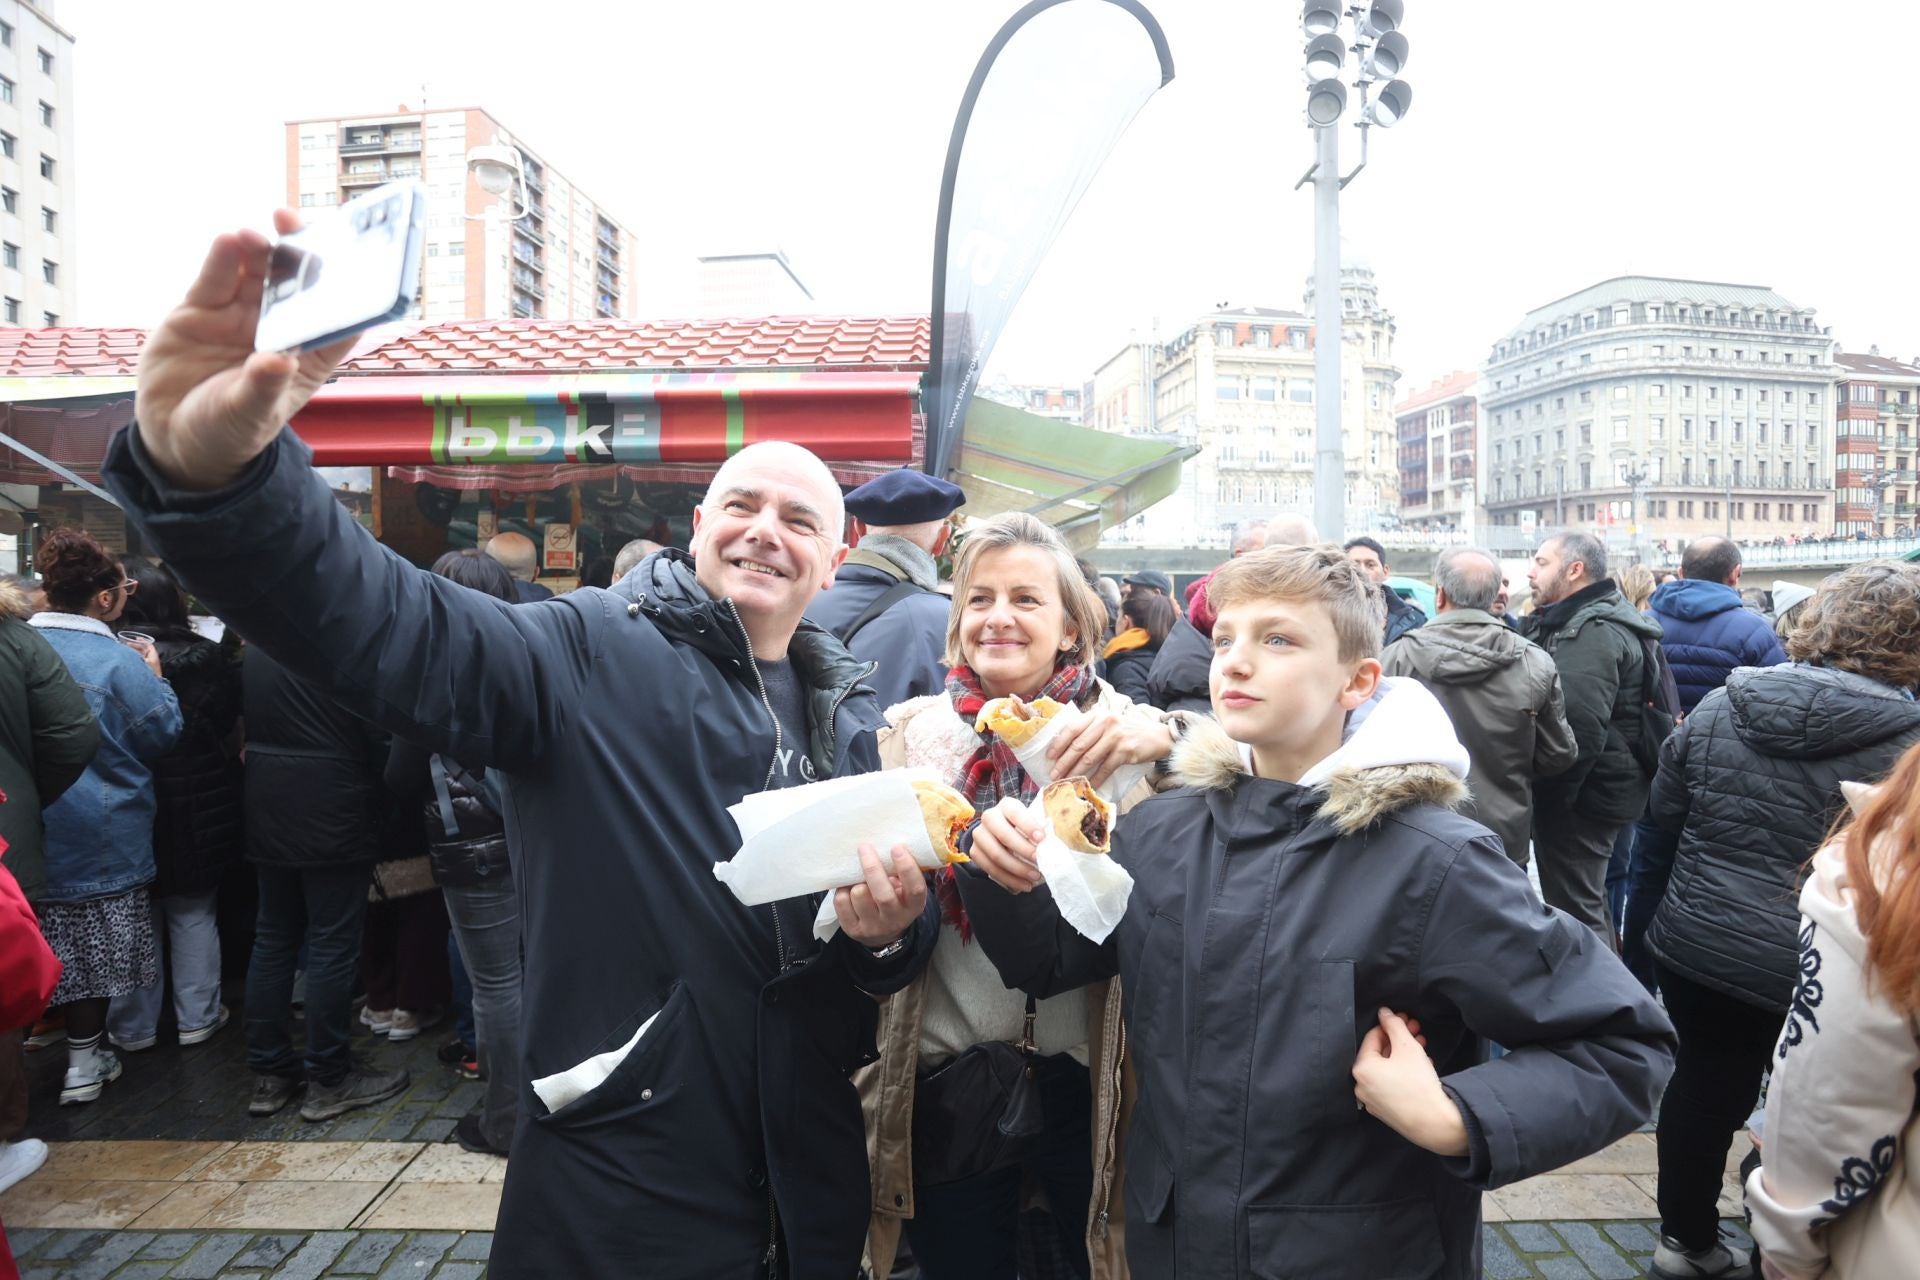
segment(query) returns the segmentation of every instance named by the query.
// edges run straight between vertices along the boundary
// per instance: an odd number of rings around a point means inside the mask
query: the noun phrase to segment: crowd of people
[[[966,495],[946,480],[901,470],[844,495],[822,462],[796,445],[756,443],[723,464],[694,512],[688,549],[635,545],[580,590],[542,599],[520,534],[416,568],[377,544],[331,496],[285,423],[345,352],[251,353],[265,240],[222,236],[188,299],[147,345],[135,414],[103,471],[150,555],[115,558],[79,530],[42,536],[35,581],[0,589],[0,834],[0,954],[31,990],[7,994],[0,1021],[23,1027],[50,1005],[66,1041],[62,1105],[93,1103],[163,1034],[191,1047],[219,1035],[238,941],[252,1113],[324,1120],[395,1097],[409,1082],[354,1055],[356,1028],[402,1040],[426,1032],[464,986],[472,1021],[442,1056],[488,1086],[456,1140],[510,1156],[490,1267],[496,1276],[1039,1277],[1480,1276],[1480,1193],[1585,1157],[1658,1115],[1660,1277],[1888,1275],[1920,1230],[1910,1159],[1919,1003],[1920,566],[1867,562],[1760,616],[1742,596],[1739,547],[1700,538],[1663,584],[1578,530],[1548,535],[1533,555],[1524,612],[1493,553],[1449,547],[1434,562],[1432,614],[1395,590],[1380,542],[1327,543],[1297,515],[1236,529],[1229,560],[1182,592],[1158,570],[1105,578],[1031,515],[951,522]],[[728,808],[750,794],[891,768],[943,778],[972,806],[958,864],[924,874],[905,847],[859,846],[861,878],[826,894],[745,908],[712,874],[738,841]],[[1118,925],[1095,939],[1074,926],[1039,869],[1048,833],[1036,763],[982,719],[1002,700],[1076,709],[1047,751],[1047,774],[1103,788],[1123,768],[1146,774],[1111,804],[1111,854],[1133,883]],[[19,1033],[0,1040],[1,1184],[31,1173]],[[1751,1118],[1759,1146],[1745,1182],[1758,1258],[1720,1237],[1716,1206],[1730,1141]],[[235,940],[219,890],[240,878],[252,892]]]

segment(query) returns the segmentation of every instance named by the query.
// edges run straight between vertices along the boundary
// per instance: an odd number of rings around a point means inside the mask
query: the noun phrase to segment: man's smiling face
[[[698,582],[713,598],[733,600],[751,634],[764,628],[790,631],[846,553],[841,541],[839,492],[823,466],[809,456],[812,466],[794,465],[777,450],[755,456],[739,455],[729,464],[695,515],[691,546]]]

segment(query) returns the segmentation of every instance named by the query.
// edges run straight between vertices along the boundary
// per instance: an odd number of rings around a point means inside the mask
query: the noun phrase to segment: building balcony
[[[524,273],[516,273],[513,282],[515,289],[523,292],[536,299],[544,299],[544,291],[539,281]]]
[[[388,181],[388,171],[382,167],[378,169],[345,172],[340,175],[339,182],[342,187],[368,187],[380,185]]]
[[[1883,418],[1910,416],[1916,411],[1916,405],[1882,401],[1878,405],[1878,417]]]
[[[339,152],[344,155],[365,154],[376,153],[385,149],[386,144],[383,138],[374,138],[344,142],[339,147]]]
[[[620,247],[617,229],[606,223],[601,222],[597,224],[597,238],[600,244],[609,248],[617,253]]]
[[[618,278],[605,271],[600,271],[597,276],[596,282],[600,288],[617,297],[621,291]]]
[[[544,263],[539,254],[522,241],[515,239],[513,246],[513,256],[515,260],[524,266],[535,271],[544,271]]]
[[[544,174],[541,168],[523,155],[523,174],[526,185],[530,192],[544,192]]]
[[[515,222],[515,231],[536,245],[544,246],[546,242],[541,232],[539,221],[529,216],[524,216]]]
[[[602,247],[597,256],[598,265],[617,271],[621,268],[617,258]]]

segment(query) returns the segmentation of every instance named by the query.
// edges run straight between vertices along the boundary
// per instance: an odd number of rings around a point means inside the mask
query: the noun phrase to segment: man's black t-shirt
[[[755,661],[770,704],[781,727],[780,745],[768,789],[779,789],[818,781],[808,749],[810,729],[806,694],[790,660]]]

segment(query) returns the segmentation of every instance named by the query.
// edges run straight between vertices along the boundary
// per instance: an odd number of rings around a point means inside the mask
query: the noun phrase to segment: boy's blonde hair
[[[1015,512],[968,524],[955,564],[953,578],[953,599],[946,639],[945,663],[950,666],[961,665],[961,624],[972,579],[982,556],[991,551],[1013,547],[1031,547],[1047,556],[1055,566],[1058,590],[1074,645],[1056,660],[1084,666],[1098,655],[1105,639],[1106,608],[1088,586],[1070,549],[1053,528],[1030,514]]]
[[[1206,591],[1216,615],[1228,608],[1261,599],[1318,604],[1328,612],[1338,640],[1337,660],[1348,663],[1379,656],[1386,621],[1385,602],[1380,590],[1339,548],[1330,544],[1270,548],[1238,557],[1217,570]]]

